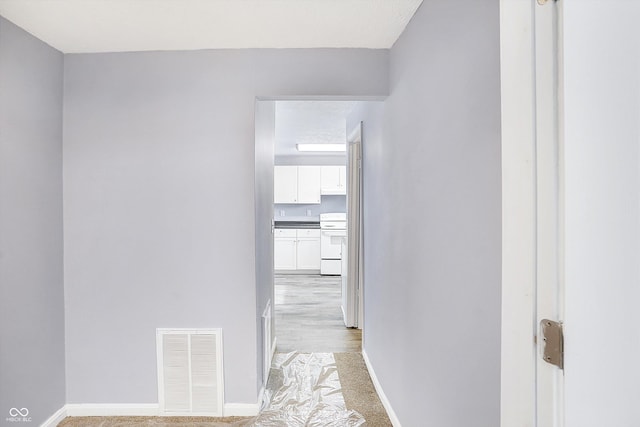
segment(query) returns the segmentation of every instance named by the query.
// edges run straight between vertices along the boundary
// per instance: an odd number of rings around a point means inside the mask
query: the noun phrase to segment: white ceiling
[[[352,101],[276,101],[275,130],[275,156],[311,156],[316,155],[327,156],[331,153],[299,153],[296,148],[296,143],[346,143],[346,117],[358,102]],[[333,154],[343,157],[347,154],[342,152]]]
[[[318,47],[391,48],[423,0],[0,0],[0,15],[64,53],[235,48],[314,48]]]

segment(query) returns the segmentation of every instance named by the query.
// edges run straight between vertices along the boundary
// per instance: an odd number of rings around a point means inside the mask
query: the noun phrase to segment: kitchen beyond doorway
[[[363,237],[362,231],[358,226],[359,234],[346,238],[351,227],[347,224],[340,236],[331,236],[331,244],[340,245],[339,270],[322,272],[321,215],[330,213],[348,217],[348,211],[355,212],[352,207],[348,209],[349,195],[354,193],[348,182],[355,183],[353,168],[361,175],[362,131],[357,140],[352,139],[356,129],[362,130],[362,112],[377,100],[345,100],[343,96],[333,100],[329,96],[315,99],[258,99],[256,105],[256,238],[258,311],[264,317],[262,323],[264,360],[268,361],[277,344],[277,351],[283,351],[290,341],[302,343],[310,339],[319,344],[332,335],[321,330],[327,326],[322,322],[307,322],[303,319],[294,322],[288,332],[281,309],[278,286],[283,278],[299,284],[307,283],[310,288],[303,304],[323,305],[325,301],[317,300],[319,294],[318,281],[323,276],[334,284],[335,296],[332,308],[336,322],[333,327],[348,337],[349,345],[339,344],[339,348],[314,347],[311,351],[319,352],[340,351],[361,351],[364,321],[362,282],[348,268],[348,240],[354,242]],[[302,144],[341,146],[342,150],[313,152],[297,149]],[[356,145],[358,149],[356,159],[351,148]],[[355,292],[351,292],[349,285],[357,283]],[[306,351],[292,345],[290,351]],[[360,260],[357,254],[351,254],[355,260]],[[354,345],[353,333],[358,337]],[[270,222],[270,231],[264,226]]]

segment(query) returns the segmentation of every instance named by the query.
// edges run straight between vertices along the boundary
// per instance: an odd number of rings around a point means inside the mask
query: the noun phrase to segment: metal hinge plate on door
[[[563,369],[564,363],[564,340],[562,323],[546,319],[540,320],[540,333],[542,337],[542,357],[546,362]]]

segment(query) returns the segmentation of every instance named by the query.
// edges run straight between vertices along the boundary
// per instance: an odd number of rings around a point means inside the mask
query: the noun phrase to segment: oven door
[[[321,237],[320,241],[321,247],[321,259],[341,259],[341,245],[338,239],[332,239],[331,236],[336,234],[335,230],[328,229],[330,230],[321,230]]]

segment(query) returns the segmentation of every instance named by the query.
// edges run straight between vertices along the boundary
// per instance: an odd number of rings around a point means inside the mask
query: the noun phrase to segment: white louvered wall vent
[[[219,416],[223,415],[224,390],[222,356],[222,329],[157,329],[157,353],[159,398],[160,412],[165,415],[196,415]]]

